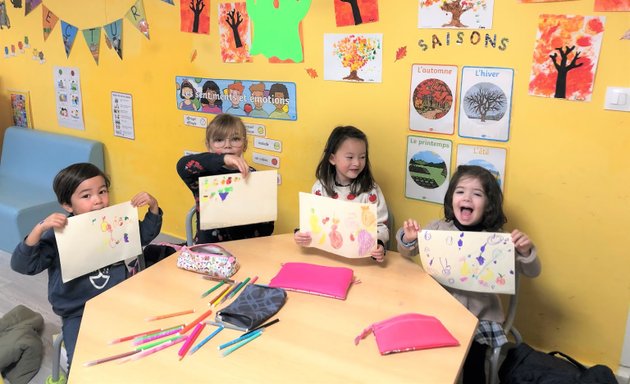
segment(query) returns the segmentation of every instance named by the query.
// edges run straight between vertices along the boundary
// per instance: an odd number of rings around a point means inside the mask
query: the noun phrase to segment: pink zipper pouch
[[[324,266],[306,263],[294,262],[289,262],[283,264],[279,272],[270,281],[269,286],[294,291],[312,294],[344,300],[347,296],[349,288],[353,281],[354,277],[352,269],[341,267],[336,267]]]
[[[433,348],[453,346],[458,346],[459,342],[450,333],[436,317],[413,313],[409,313],[396,316],[373,324],[364,330],[360,335],[355,338],[355,345],[371,333],[374,333],[379,351],[381,355],[393,353]]]

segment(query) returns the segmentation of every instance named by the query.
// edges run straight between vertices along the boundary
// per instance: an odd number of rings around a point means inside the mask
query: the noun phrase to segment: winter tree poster
[[[450,177],[450,168],[452,152],[452,142],[448,140],[444,140],[418,136],[408,136],[405,190],[405,197],[443,204],[444,196],[448,186],[448,181]]]
[[[410,129],[416,131],[422,131],[436,133],[453,134],[455,119],[455,100],[458,70],[457,66],[414,64],[412,68],[409,112],[410,116]]]

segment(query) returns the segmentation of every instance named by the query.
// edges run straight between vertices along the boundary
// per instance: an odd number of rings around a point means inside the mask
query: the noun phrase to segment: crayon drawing
[[[419,236],[420,259],[424,270],[441,284],[452,288],[470,291],[515,294],[515,255],[514,246],[509,233],[472,232],[429,230],[422,230]]]
[[[199,177],[199,190],[200,228],[204,230],[271,221],[275,221],[277,217],[277,170],[252,172],[245,178],[239,173],[203,177]]]
[[[494,0],[420,0],[418,14],[418,28],[438,28],[481,29],[492,29],[492,23]]]
[[[581,101],[590,101],[601,43],[603,35],[605,17],[599,16],[562,15],[540,15],[529,85],[529,95]]]
[[[363,24],[364,23],[374,22],[378,21],[378,0],[334,0],[335,15],[337,28],[338,27]]]
[[[32,119],[30,109],[30,99],[28,90],[24,92],[18,91],[10,91],[10,98],[14,125],[29,128],[33,127],[32,123]]]
[[[142,253],[138,221],[138,209],[131,206],[130,201],[68,218],[68,223],[64,229],[55,229],[55,235],[60,256],[63,282],[66,282],[83,275],[125,259],[136,257]]]
[[[369,257],[377,244],[377,236],[376,205],[337,200],[312,194],[299,192],[300,230],[304,232],[310,232],[312,236],[311,246],[329,252],[349,258],[356,258]]]
[[[360,82],[381,82],[382,72],[382,34],[325,34],[324,39],[324,80]]]
[[[235,3],[223,3],[219,4],[219,24],[220,44],[222,61],[226,63],[243,63],[253,61],[248,51],[251,44],[251,35],[250,24],[245,2],[239,2]]]

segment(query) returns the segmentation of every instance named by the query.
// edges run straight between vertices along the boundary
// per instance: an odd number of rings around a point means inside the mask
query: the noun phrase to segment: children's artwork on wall
[[[524,3],[542,3],[551,2],[570,1],[576,1],[574,0],[518,0],[519,2]]]
[[[396,52],[396,56],[394,62],[401,60],[407,55],[407,46],[401,46],[403,47],[399,47]]]
[[[266,119],[297,120],[297,114],[296,87],[295,83],[283,82],[215,79],[192,77],[176,76],[176,98],[178,109],[188,111],[195,111],[214,114],[225,113],[241,116]]]
[[[280,60],[285,60],[289,59],[296,63],[303,62],[303,46],[300,34],[300,23],[309,11],[312,0],[246,0],[247,10],[254,30],[250,52],[251,55],[261,54],[268,58],[276,58]]]
[[[317,70],[313,68],[306,68],[306,71],[310,78],[311,77],[313,79],[317,78],[318,76]]]
[[[464,67],[462,71],[461,89],[459,111],[459,136],[487,140],[508,141],[511,115],[514,70],[510,68],[482,67]]]
[[[382,74],[382,34],[324,34],[324,80],[358,82],[381,82]]]
[[[181,32],[187,32],[203,34],[209,34],[209,6],[210,0],[180,0],[180,8]]]
[[[529,85],[529,95],[549,97],[580,101],[590,101],[603,34],[605,17],[601,16],[559,15],[540,14]]]
[[[144,8],[142,0],[137,0],[135,4],[130,7],[125,16],[143,35],[150,39],[149,30],[149,25],[147,19],[146,13]]]
[[[29,128],[33,127],[32,121],[32,117],[30,107],[30,97],[28,91],[10,91],[10,96],[12,111],[13,121],[14,125]]]
[[[133,113],[133,99],[131,94],[116,92],[112,92],[112,113],[114,129],[114,135],[120,137],[131,139],[135,139]]]
[[[249,53],[249,49],[251,45],[251,35],[250,24],[245,2],[238,2],[234,3],[219,3],[219,24],[220,44],[222,61],[228,63],[240,63],[253,62]]]
[[[447,134],[453,134],[455,119],[455,102],[458,70],[457,66],[413,64],[412,69],[409,110],[409,126],[411,130]]]
[[[138,256],[142,253],[139,227],[138,210],[129,201],[120,204],[70,217],[66,226],[61,229],[54,229],[60,259],[62,274],[62,279],[64,283],[83,275],[120,261]]]
[[[630,29],[628,30],[624,33],[620,39],[623,40],[630,40]]]
[[[630,11],[630,1],[626,0],[594,0],[594,11]]]
[[[405,197],[443,204],[444,196],[448,187],[448,181],[450,177],[450,168],[452,152],[452,142],[448,140],[435,139],[427,137],[415,136],[408,136],[405,187]]]
[[[299,218],[300,232],[311,232],[312,240],[310,246],[348,258],[362,258],[371,256],[371,252],[377,245],[377,226],[376,205],[373,204],[339,200],[307,193],[299,192]]]
[[[74,67],[54,67],[53,71],[56,102],[56,108],[58,125],[70,128],[84,130],[84,125],[82,111],[82,99],[80,81],[80,73],[78,68]]]
[[[174,0],[162,0],[162,1],[171,5],[174,5]]]
[[[123,35],[122,22],[122,18],[115,21],[104,26],[104,29],[106,33],[107,40],[111,46],[110,48],[113,48],[121,60],[123,57],[123,50],[122,41]]]
[[[5,26],[8,30],[11,26],[10,20],[7,11],[7,9],[5,0],[0,0],[0,30],[4,28]]]
[[[334,3],[336,22],[337,27],[340,27],[352,25],[356,25],[378,21],[378,0],[334,0]]]
[[[97,27],[95,28],[91,28],[82,30],[84,38],[88,47],[88,48],[96,63],[98,66],[100,54],[100,47],[101,27]]]
[[[513,294],[515,290],[515,252],[510,233],[472,232],[429,230],[422,230],[419,234],[419,240],[420,259],[424,270],[444,286],[468,291]]]
[[[473,165],[480,166],[488,170],[496,179],[502,191],[504,191],[505,179],[506,148],[502,148],[483,146],[478,146],[459,144],[457,147],[457,152],[456,165]]]
[[[42,15],[42,24],[44,40],[45,42],[56,25],[59,19],[54,13],[47,8],[45,4],[42,4],[43,8]]]
[[[25,0],[25,16],[29,14],[32,11],[38,6],[42,3],[42,0]]]
[[[61,22],[62,28],[62,36],[64,47],[67,57],[69,57],[72,48],[78,31],[78,28],[62,20]]]
[[[204,230],[218,228],[272,221],[277,220],[277,170],[251,172],[246,179],[239,173],[201,177],[199,179],[199,190],[200,228]]]
[[[494,0],[420,0],[418,12],[418,28],[440,28],[483,29],[492,29],[492,24]]]

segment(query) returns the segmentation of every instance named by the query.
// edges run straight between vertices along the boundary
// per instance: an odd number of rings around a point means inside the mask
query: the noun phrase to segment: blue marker
[[[227,347],[249,338],[254,338],[261,334],[263,330],[261,329],[256,331],[255,331],[250,334],[244,335],[223,344],[218,347],[219,351]]]
[[[195,352],[211,339],[224,329],[224,327],[220,325],[217,329],[208,336],[201,341],[196,345],[194,346],[190,352],[191,355]]]

